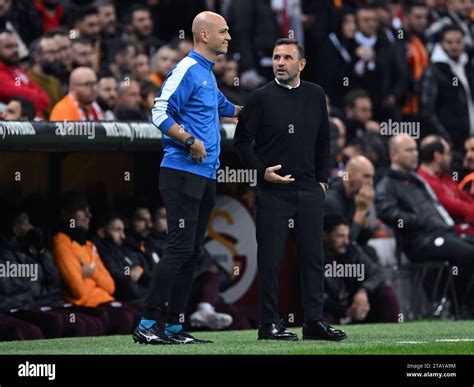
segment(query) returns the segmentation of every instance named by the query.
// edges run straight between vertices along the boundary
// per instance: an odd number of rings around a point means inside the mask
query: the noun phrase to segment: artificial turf
[[[214,344],[192,345],[173,345],[161,346],[141,345],[133,343],[131,335],[123,336],[111,336],[57,339],[0,343],[0,354],[6,355],[47,354],[57,355],[66,354],[95,355],[106,354],[115,355],[160,355],[167,354],[171,355],[184,354],[214,355],[254,354],[395,354],[474,354],[474,321],[422,321],[388,324],[366,324],[343,326],[349,337],[343,342],[302,341],[294,342],[256,341],[256,330],[216,332],[201,332],[194,334],[198,337],[214,340]],[[301,337],[301,328],[292,329]]]

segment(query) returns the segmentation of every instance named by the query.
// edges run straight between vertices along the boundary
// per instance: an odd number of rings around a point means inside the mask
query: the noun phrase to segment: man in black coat
[[[403,134],[391,138],[389,144],[391,167],[387,174],[376,186],[376,199],[375,203],[378,216],[382,221],[394,229],[401,241],[401,248],[412,262],[437,261],[448,261],[459,267],[459,274],[454,282],[467,303],[466,307],[470,309],[474,298],[466,294],[467,286],[471,279],[474,272],[474,243],[457,235],[454,229],[454,222],[444,207],[439,203],[438,199],[426,181],[415,172],[418,162],[418,153],[415,140],[410,136]]]
[[[279,291],[278,274],[289,231],[294,228],[300,262],[302,295],[305,318],[303,330],[303,339],[316,340],[345,340],[346,334],[331,327],[323,320],[324,259],[322,241],[323,205],[329,172],[330,150],[329,123],[325,95],[320,86],[300,80],[300,74],[305,66],[304,48],[297,40],[281,39],[276,42],[272,60],[275,79],[251,94],[236,129],[234,144],[236,151],[245,167],[254,169],[257,173],[257,188],[255,192],[256,219],[261,317],[259,339],[286,340],[298,340],[297,336],[285,328],[279,317],[277,308]]]
[[[447,26],[442,31],[440,44],[435,45],[431,58],[431,62],[425,72],[422,82],[420,104],[421,109],[420,113],[427,132],[440,135],[452,143],[456,152],[462,154],[464,140],[470,135],[474,135],[474,102],[473,98],[474,88],[474,71],[468,59],[463,38],[462,30],[455,26]]]

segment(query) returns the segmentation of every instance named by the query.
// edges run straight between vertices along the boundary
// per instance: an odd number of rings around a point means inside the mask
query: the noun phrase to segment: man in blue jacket
[[[154,270],[148,294],[144,304],[142,318],[133,335],[134,342],[149,344],[202,343],[209,341],[197,339],[184,331],[183,327],[185,306],[191,288],[195,263],[201,252],[202,242],[207,228],[208,220],[215,202],[216,172],[219,166],[220,140],[219,116],[238,116],[241,108],[230,103],[218,89],[212,68],[218,55],[227,53],[229,43],[231,39],[226,21],[222,16],[211,12],[202,12],[195,17],[192,27],[194,42],[194,50],[174,67],[165,81],[152,111],[153,122],[163,133],[164,158],[161,164],[159,187],[166,209],[168,221],[168,240],[163,255]],[[168,305],[167,322],[163,331],[157,323],[167,301]]]

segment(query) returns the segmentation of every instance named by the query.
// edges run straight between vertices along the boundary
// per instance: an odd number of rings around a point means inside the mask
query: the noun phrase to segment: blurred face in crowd
[[[103,5],[99,7],[99,20],[100,28],[101,32],[107,35],[110,35],[115,33],[116,26],[117,22],[115,7],[112,5],[106,4],[108,5]]]
[[[378,27],[378,22],[377,15],[375,10],[367,9],[361,9],[357,11],[357,16],[356,18],[359,31],[363,33],[366,36],[371,36],[376,35]]]
[[[178,57],[177,59],[178,61],[182,59],[188,55],[191,50],[193,50],[193,44],[191,41],[182,39],[184,40],[181,40],[178,46]]]
[[[167,223],[166,213],[166,209],[165,207],[161,207],[156,211],[155,216],[154,223],[153,227],[159,232],[162,233],[167,233],[168,228]]]
[[[54,39],[55,44],[58,50],[58,57],[66,71],[70,71],[72,67],[72,43],[68,36],[56,35]]]
[[[116,105],[118,97],[118,93],[117,89],[118,85],[116,79],[113,77],[104,77],[99,80],[97,90],[98,94],[98,98],[105,102],[109,108],[113,110]]]
[[[42,38],[39,44],[40,46],[39,55],[35,59],[39,64],[43,72],[50,75],[59,75],[63,68],[62,64],[59,57],[59,52],[54,38]]]
[[[348,162],[346,169],[347,175],[346,182],[347,180],[348,193],[347,191],[348,196],[353,196],[365,185],[373,187],[375,170],[373,165],[371,161],[367,158],[363,156],[356,156]]]
[[[351,14],[348,14],[344,16],[344,17],[341,28],[341,33],[343,37],[347,39],[350,39],[354,38],[354,35],[356,31],[357,27],[355,19],[355,15]]]
[[[19,48],[18,43],[14,35],[10,33],[5,32],[0,35],[0,61],[2,61],[6,64],[10,66],[14,66],[18,65],[20,59],[19,54]]]
[[[423,6],[417,6],[412,8],[411,8],[410,12],[405,16],[405,23],[408,29],[418,35],[423,35],[428,23],[428,8]]]
[[[7,104],[6,109],[3,116],[3,119],[7,121],[14,121],[27,120],[27,118],[26,117],[22,117],[22,107],[20,102],[15,100],[12,100]]]
[[[149,11],[145,10],[138,10],[133,13],[130,27],[132,32],[141,39],[144,39],[148,37],[152,34],[153,26],[151,16]]]
[[[11,0],[0,0],[0,17],[4,15],[10,10],[11,4]]]
[[[387,28],[391,27],[392,21],[392,16],[390,10],[390,8],[386,7],[378,7],[376,10],[377,19],[380,26]]]
[[[465,152],[464,162],[464,166],[470,170],[470,171],[474,171],[474,138],[470,138],[465,141],[464,146],[466,153]]]
[[[298,84],[301,72],[304,68],[306,63],[305,59],[300,57],[296,44],[283,44],[275,47],[273,51],[272,61],[274,74],[278,81],[294,86]]]
[[[473,1],[471,0],[449,0],[448,3],[448,8],[452,11],[465,18],[469,17],[473,8]]]
[[[166,47],[164,47],[159,49],[155,57],[154,67],[156,72],[162,76],[166,77],[177,62],[178,57],[178,53],[173,49]]]
[[[452,60],[457,61],[464,50],[465,45],[462,33],[458,31],[450,31],[445,33],[441,42],[441,46],[446,53]]]
[[[77,28],[81,37],[84,37],[93,41],[95,41],[99,37],[101,26],[100,28],[99,15],[97,14],[91,14],[87,16],[82,20],[75,24]]]
[[[124,51],[118,52],[115,56],[115,62],[122,73],[127,73],[130,71],[130,67],[136,54],[136,50],[134,46],[132,45],[127,45],[126,49]]]
[[[353,108],[349,107],[347,113],[348,117],[356,120],[364,125],[372,118],[372,103],[369,97],[360,97],[355,100]]]
[[[134,78],[140,82],[147,79],[150,75],[151,73],[148,56],[144,54],[138,54],[134,59],[132,63],[132,72],[133,78]]]
[[[95,59],[95,55],[92,44],[80,42],[74,42],[72,46],[72,62],[74,67],[84,66],[85,67],[94,67]]]
[[[21,212],[15,220],[13,227],[13,233],[15,237],[20,238],[26,235],[29,231],[33,229],[33,226],[27,213],[25,212]]]
[[[92,69],[84,67],[80,67],[72,71],[70,78],[70,90],[73,94],[76,99],[82,106],[86,106],[92,103],[96,100],[97,96],[97,80],[95,72]]]
[[[86,207],[86,208],[78,210],[73,213],[73,218],[75,221],[75,225],[77,228],[81,228],[85,230],[89,230],[90,220],[92,216],[90,211],[88,207]]]
[[[443,173],[449,172],[451,168],[452,156],[450,145],[443,139],[442,141],[444,149],[443,153],[439,155],[439,164],[440,172],[445,172]]]
[[[335,253],[339,255],[345,254],[347,250],[347,247],[350,241],[349,238],[349,229],[348,225],[341,224],[336,227],[329,233],[325,233],[325,242],[327,243],[327,247],[329,251]]]
[[[418,164],[418,154],[417,145],[414,139],[408,135],[399,135],[392,139],[393,140],[392,144],[390,151],[390,158],[393,166],[398,169],[404,172],[412,172],[417,168]]]
[[[152,226],[152,219],[150,211],[146,208],[140,208],[135,211],[134,217],[131,224],[133,231],[137,234],[143,237],[147,236]]]
[[[122,245],[125,239],[124,224],[122,220],[118,218],[114,219],[104,228],[105,232],[105,236],[113,240],[113,242],[117,244],[118,245]]]
[[[223,78],[223,82],[227,85],[231,87],[234,86],[236,79],[238,76],[238,64],[235,60],[231,60],[226,63],[226,65],[225,72]]]
[[[123,82],[120,89],[118,100],[118,106],[121,107],[135,108],[139,109],[141,101],[140,91],[140,87],[137,81],[133,81]]]
[[[215,74],[216,78],[219,78],[223,76],[225,72],[227,63],[227,59],[225,55],[218,55],[214,65],[212,69],[214,74]]]

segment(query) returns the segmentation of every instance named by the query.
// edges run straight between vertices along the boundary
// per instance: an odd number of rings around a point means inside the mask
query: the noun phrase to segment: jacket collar
[[[190,57],[194,59],[203,66],[208,69],[211,70],[215,63],[209,60],[200,54],[193,50],[191,50],[188,55]]]

